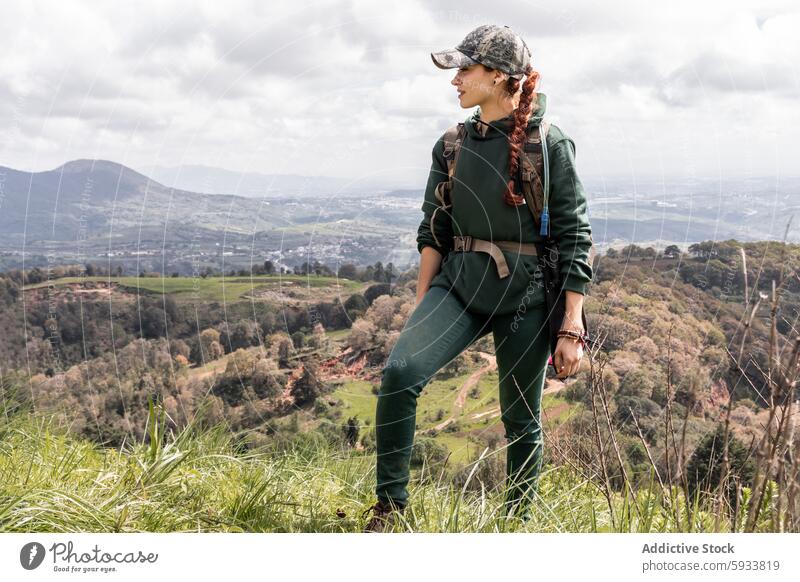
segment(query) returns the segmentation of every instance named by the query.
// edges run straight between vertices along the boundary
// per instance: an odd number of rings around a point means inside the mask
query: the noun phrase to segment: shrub
[[[443,462],[447,457],[449,453],[447,447],[428,437],[418,437],[413,444],[410,463],[411,467],[420,467],[424,464],[428,465]]]

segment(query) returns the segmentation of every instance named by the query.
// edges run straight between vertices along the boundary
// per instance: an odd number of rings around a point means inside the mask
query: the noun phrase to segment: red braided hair
[[[537,95],[534,89],[539,79],[539,73],[529,67],[523,84],[518,106],[514,112],[514,126],[509,138],[510,153],[509,158],[509,168],[510,178],[504,196],[505,203],[511,206],[518,206],[525,203],[524,197],[519,195],[515,194],[515,183],[514,178],[517,174],[519,167],[519,160],[527,135],[527,124],[531,114],[531,104]],[[509,94],[513,96],[518,91],[520,80],[510,77],[506,80],[506,88]]]

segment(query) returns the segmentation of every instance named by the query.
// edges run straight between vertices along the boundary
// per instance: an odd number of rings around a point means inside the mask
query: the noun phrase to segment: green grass
[[[61,286],[85,282],[110,282],[118,284],[123,290],[133,293],[143,292],[173,295],[180,300],[210,302],[232,302],[246,299],[255,291],[270,290],[283,293],[294,291],[307,294],[313,298],[314,292],[308,290],[330,288],[334,291],[336,285],[342,285],[342,292],[351,293],[358,291],[365,283],[332,277],[326,277],[295,275],[270,275],[268,276],[240,277],[110,277],[99,276],[87,277],[65,277],[52,281],[53,286]],[[51,282],[44,282],[26,286],[24,291],[48,287]]]
[[[418,401],[417,414],[418,434],[431,429],[451,415],[458,389],[470,375],[467,374],[444,380],[433,380],[427,385]],[[371,392],[373,383],[362,381],[350,381],[344,383],[336,389],[335,394],[343,403],[343,414],[345,418],[356,416],[364,425],[368,421],[370,427],[374,427],[375,421],[376,396]],[[466,436],[458,436],[440,431],[434,439],[447,445],[453,454],[453,458],[462,461],[466,461],[466,448],[469,441]],[[435,420],[436,412],[441,408],[446,412],[443,420]],[[474,423],[475,426],[486,427],[478,423]],[[468,406],[471,399],[467,398]]]
[[[498,375],[495,370],[482,376],[477,385],[480,393],[477,399],[466,397],[464,411],[456,417],[460,426],[456,433],[440,430],[433,438],[448,448],[454,461],[467,462],[474,451],[480,447],[469,439],[469,433],[482,434],[493,426],[501,423],[500,418],[496,416],[485,422],[489,415],[485,415],[477,419],[471,418],[475,414],[491,411],[499,407],[497,392]],[[453,413],[454,402],[460,388],[474,370],[470,370],[468,373],[444,380],[432,380],[425,388],[417,403],[417,434],[423,433],[441,423]],[[376,396],[372,392],[373,383],[359,380],[344,382],[336,388],[335,394],[343,403],[342,411],[344,419],[354,416],[360,420],[365,430],[373,430],[375,423]],[[576,406],[555,395],[544,395],[542,403],[543,410],[563,404],[569,404],[570,408],[563,411],[556,419],[552,419],[555,424],[561,424],[576,410]],[[435,420],[438,409],[444,410],[445,414],[442,420]]]
[[[344,329],[336,330],[326,330],[325,332],[328,338],[334,341],[339,342],[343,341],[353,332],[349,327]]]
[[[354,381],[347,381],[337,388],[334,394],[343,402],[343,417],[348,418],[355,415],[363,425],[365,421],[369,421],[370,425],[374,427],[376,402],[376,395],[371,393],[372,383],[355,379]]]
[[[453,433],[441,432],[434,437],[436,441],[446,446],[451,453],[450,462],[466,464],[471,458],[475,458],[484,447],[480,446],[464,436],[459,436]]]
[[[159,407],[151,407],[146,442],[130,442],[120,450],[103,448],[71,435],[51,417],[19,411],[0,410],[0,532],[201,532],[357,532],[364,526],[360,513],[373,502],[375,454],[335,447],[319,435],[298,435],[282,447],[246,450],[224,424],[204,429],[197,421],[176,434],[165,431],[164,417]],[[612,528],[608,505],[597,486],[567,467],[547,466],[541,474],[539,489],[527,521],[502,514],[502,488],[494,486],[469,490],[451,485],[445,473],[412,474],[410,506],[398,530],[422,532],[604,532],[712,531],[713,514],[699,510],[691,524],[677,523],[667,501],[659,491],[641,487],[631,505],[615,493],[612,502],[617,520]],[[503,460],[502,448],[480,462]],[[685,504],[677,491],[674,496],[685,517]],[[768,520],[759,529],[768,531]]]

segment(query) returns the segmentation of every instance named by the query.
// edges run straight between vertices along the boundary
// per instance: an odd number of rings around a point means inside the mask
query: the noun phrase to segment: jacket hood
[[[468,117],[465,123],[468,134],[473,138],[481,140],[494,139],[502,137],[507,139],[513,128],[513,113],[502,118],[492,121],[487,124],[480,119],[481,111],[479,106],[474,113]],[[539,92],[528,122],[528,127],[539,124],[541,121],[546,111],[546,94]],[[490,126],[485,136],[480,133],[479,127],[481,124]]]

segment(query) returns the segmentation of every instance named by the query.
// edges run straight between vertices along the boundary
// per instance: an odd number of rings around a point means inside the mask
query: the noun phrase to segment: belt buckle
[[[472,236],[469,235],[465,235],[457,238],[454,247],[455,251],[467,251],[471,250],[472,246]]]

